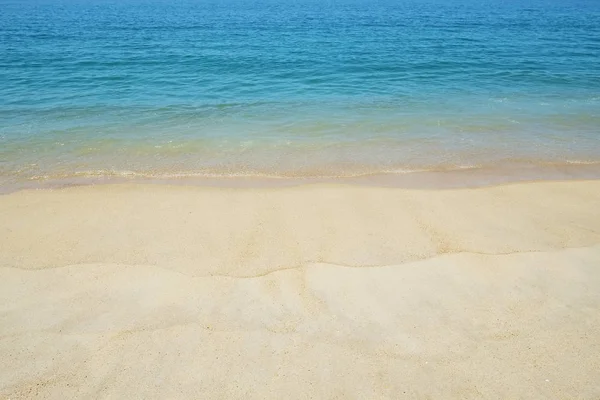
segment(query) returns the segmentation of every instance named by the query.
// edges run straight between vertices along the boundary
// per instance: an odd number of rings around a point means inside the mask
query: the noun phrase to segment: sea
[[[119,0],[0,0],[0,190],[92,183],[132,181],[188,181],[196,179],[329,180],[384,176],[389,179],[467,184],[472,180],[600,178],[600,0]]]

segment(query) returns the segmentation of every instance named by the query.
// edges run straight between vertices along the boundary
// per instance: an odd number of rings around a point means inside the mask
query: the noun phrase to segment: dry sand
[[[113,185],[19,192],[0,197],[0,398],[158,398],[273,398],[408,398],[431,399],[505,398],[600,399],[600,181],[519,184],[475,189],[445,190],[413,190],[352,186],[316,185],[287,188],[232,189],[149,185]]]

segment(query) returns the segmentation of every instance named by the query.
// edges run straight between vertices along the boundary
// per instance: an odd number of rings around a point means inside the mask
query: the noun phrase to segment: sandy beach
[[[132,184],[85,186],[51,190],[26,190],[0,196],[0,399],[135,398],[244,398],[476,399],[486,398],[599,399],[600,391],[600,180],[522,183],[471,189],[426,190],[323,184],[276,188],[226,188]]]

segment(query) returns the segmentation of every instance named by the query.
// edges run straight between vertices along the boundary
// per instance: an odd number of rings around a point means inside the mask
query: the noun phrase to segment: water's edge
[[[436,190],[486,187],[528,182],[600,180],[600,162],[599,164],[539,166],[530,166],[462,169],[437,171],[420,171],[401,173],[379,173],[356,176],[337,177],[233,176],[191,176],[169,177],[127,177],[121,176],[77,177],[40,181],[22,181],[7,185],[0,186],[0,195],[13,193],[24,190],[50,190],[78,186],[87,186],[121,184],[146,184],[235,188],[269,188],[288,187],[324,183],[412,189]]]

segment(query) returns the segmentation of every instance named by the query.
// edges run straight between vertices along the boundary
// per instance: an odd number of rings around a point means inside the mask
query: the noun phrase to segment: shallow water
[[[322,178],[472,169],[501,171],[556,169],[600,163],[600,2],[590,1],[477,2],[473,1],[266,1],[245,2],[139,1],[0,1],[0,183],[4,188],[16,185],[115,178],[180,179],[229,176]]]

